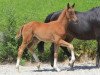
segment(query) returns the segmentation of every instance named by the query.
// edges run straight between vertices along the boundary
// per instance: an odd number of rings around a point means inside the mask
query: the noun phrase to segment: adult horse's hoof
[[[54,67],[54,63],[53,58],[51,61],[50,59],[51,67]]]
[[[51,65],[52,68],[54,66],[52,62]]]
[[[96,68],[100,68],[100,65],[96,64]]]

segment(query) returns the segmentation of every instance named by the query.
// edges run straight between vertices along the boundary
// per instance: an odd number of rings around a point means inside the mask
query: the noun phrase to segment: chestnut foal
[[[64,46],[68,48],[71,52],[71,59],[69,63],[70,65],[74,63],[75,59],[74,53],[74,49],[73,45],[63,40],[66,35],[65,27],[67,27],[68,23],[73,20],[74,21],[78,20],[77,19],[77,18],[74,11],[74,5],[75,5],[74,3],[71,7],[69,4],[70,3],[68,3],[66,8],[64,9],[59,17],[56,21],[54,21],[47,23],[36,22],[34,21],[24,25],[17,34],[16,37],[17,38],[21,37],[22,35],[23,41],[22,39],[22,43],[18,50],[18,56],[16,66],[16,68],[19,68],[19,65],[21,57],[25,48],[27,47],[32,54],[35,59],[35,60],[38,64],[39,67],[40,65],[40,63],[38,58],[34,52],[32,48],[33,45],[39,43],[40,41],[44,41],[44,42],[48,41],[54,43],[55,50],[54,51],[54,69],[58,71],[59,71],[61,70],[57,67],[56,62],[57,64],[58,51],[58,47],[60,46]]]

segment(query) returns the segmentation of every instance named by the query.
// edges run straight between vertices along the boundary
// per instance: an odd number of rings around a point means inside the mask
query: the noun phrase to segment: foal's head
[[[68,21],[73,21],[77,22],[77,19],[74,8],[75,4],[75,3],[71,6],[70,6],[69,2],[67,5],[66,14],[66,18],[70,20]]]

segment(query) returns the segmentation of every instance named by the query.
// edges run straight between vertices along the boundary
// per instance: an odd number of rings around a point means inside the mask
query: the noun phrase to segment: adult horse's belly
[[[95,39],[95,35],[93,34],[83,34],[79,35],[75,35],[74,37],[81,40],[94,40]]]
[[[70,25],[69,32],[73,37],[78,39],[85,40],[91,40],[95,39],[95,35],[94,31],[91,26],[87,25],[89,24],[84,24],[82,25]]]
[[[75,38],[83,40],[94,40],[95,38],[94,30],[93,32],[92,30],[90,31],[91,30],[86,31],[82,30],[84,31],[75,31],[77,32],[73,31],[74,32],[70,31],[72,32],[68,32]]]
[[[73,27],[73,30],[71,27],[71,30],[69,32],[73,37],[78,39],[85,40],[91,40],[95,39],[95,34],[93,30],[94,29],[89,28],[79,27],[80,28],[76,27],[78,28]]]

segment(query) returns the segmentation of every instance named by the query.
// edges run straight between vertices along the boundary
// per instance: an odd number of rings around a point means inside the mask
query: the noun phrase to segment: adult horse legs
[[[53,42],[50,48],[50,52],[51,50],[50,55],[50,60],[52,68],[54,65],[54,44]]]
[[[18,50],[18,55],[17,59],[16,68],[19,69],[19,65],[23,52],[27,45],[26,43],[22,42],[22,43]]]
[[[39,44],[38,42],[38,46],[37,44],[38,51],[43,53],[44,51],[44,42],[42,40]]]
[[[96,54],[96,66],[99,67],[100,67],[100,40],[97,40],[98,44],[98,48]]]

